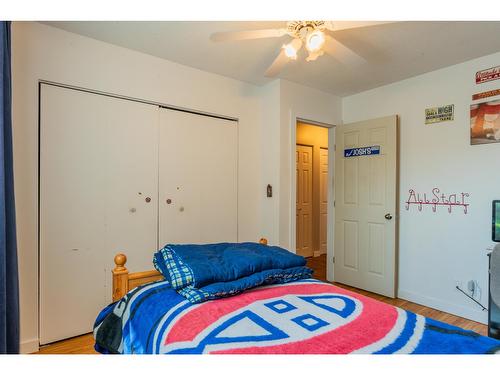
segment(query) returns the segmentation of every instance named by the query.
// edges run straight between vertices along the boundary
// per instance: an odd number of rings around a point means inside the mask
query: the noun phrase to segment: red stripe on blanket
[[[193,341],[199,333],[228,314],[255,302],[288,295],[312,295],[326,293],[333,293],[355,298],[363,304],[361,314],[351,322],[325,333],[306,339],[277,345],[257,346],[213,351],[213,353],[264,353],[348,353],[371,344],[385,337],[395,325],[398,314],[394,307],[344,289],[328,284],[301,283],[251,290],[236,296],[204,303],[187,312],[173,326],[167,336],[164,345],[177,342]],[[385,319],[379,319],[382,315]]]
[[[182,341],[191,341],[204,329],[208,326],[214,323],[222,317],[245,306],[257,301],[282,296],[288,294],[316,294],[328,292],[344,293],[344,290],[327,284],[317,284],[305,283],[305,284],[281,286],[259,289],[252,289],[238,295],[200,304],[199,307],[189,311],[176,322],[166,337],[165,344]]]
[[[346,354],[371,344],[383,338],[389,333],[396,323],[398,315],[397,310],[392,306],[381,303],[375,300],[342,290],[339,291],[343,294],[355,297],[363,303],[363,310],[359,317],[350,323],[320,335],[304,340],[285,344],[262,347],[251,347],[236,349],[214,351],[213,354],[330,354]],[[381,315],[386,318],[380,319]]]

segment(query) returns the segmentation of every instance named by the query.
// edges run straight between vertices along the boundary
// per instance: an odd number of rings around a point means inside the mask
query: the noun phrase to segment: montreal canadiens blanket
[[[263,245],[256,243],[248,242],[244,243],[222,243],[198,245],[188,244],[176,245],[171,243],[154,254],[153,262],[156,269],[163,274],[173,289],[193,303],[226,297],[257,286],[269,284],[286,283],[296,280],[310,278],[313,271],[305,266],[306,262],[305,258],[292,253],[280,247]]]
[[[167,281],[156,282],[135,288],[119,301],[110,305],[99,314],[94,326],[95,348],[102,353],[158,353],[179,354],[216,353],[257,354],[318,353],[331,354],[362,353],[388,354],[393,353],[436,354],[500,353],[500,341],[427,318],[335,286],[312,279],[307,279],[284,284],[264,286],[248,290],[238,295],[217,300],[193,304],[171,289]]]

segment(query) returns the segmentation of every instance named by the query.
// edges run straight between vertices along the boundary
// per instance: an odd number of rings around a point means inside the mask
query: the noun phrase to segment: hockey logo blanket
[[[192,354],[213,353],[286,354],[313,353],[336,354],[359,353],[390,354],[394,353],[435,354],[500,353],[500,341],[433,320],[317,280],[309,279],[285,284],[267,286],[253,289],[232,297],[195,304],[191,303],[170,288],[167,282],[158,282],[142,286],[132,291],[120,301],[107,307],[98,317],[95,326],[96,349],[103,353],[139,353]]]

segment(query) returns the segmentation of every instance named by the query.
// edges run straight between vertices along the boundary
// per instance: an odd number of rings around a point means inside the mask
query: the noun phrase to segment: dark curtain
[[[17,251],[16,239],[13,172],[12,133],[11,109],[12,111],[11,84],[11,34],[10,29],[11,23],[7,21],[0,21],[0,353],[6,353],[11,354],[19,352],[19,299]]]

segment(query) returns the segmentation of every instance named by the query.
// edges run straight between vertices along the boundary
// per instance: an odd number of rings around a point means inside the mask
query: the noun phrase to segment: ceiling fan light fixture
[[[286,56],[291,59],[294,60],[298,59],[297,58],[297,50],[293,44],[294,43],[290,43],[288,44],[284,44],[282,47]]]
[[[315,61],[316,59],[324,54],[324,51],[322,50],[321,50],[314,52],[310,52],[307,58],[306,57],[306,61]]]
[[[306,47],[309,52],[315,52],[320,50],[323,46],[325,42],[325,37],[324,33],[320,30],[316,29],[307,35],[306,40]]]

